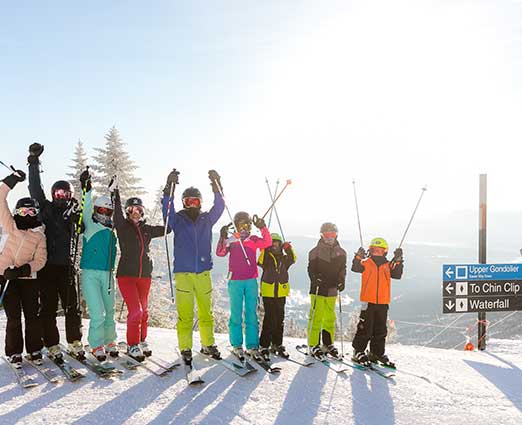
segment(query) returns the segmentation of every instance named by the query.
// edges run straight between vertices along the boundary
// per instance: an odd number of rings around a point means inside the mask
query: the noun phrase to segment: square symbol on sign
[[[468,282],[457,282],[456,285],[456,294],[457,296],[466,295],[467,297],[468,293]]]
[[[456,266],[456,279],[467,279],[468,277],[468,267],[466,266]]]
[[[458,312],[467,312],[468,310],[468,299],[466,298],[457,298],[456,300],[456,304],[455,311]]]

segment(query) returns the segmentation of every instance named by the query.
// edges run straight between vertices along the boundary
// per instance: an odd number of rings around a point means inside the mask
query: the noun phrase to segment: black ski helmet
[[[133,206],[139,206],[144,207],[143,202],[140,197],[132,197],[128,199],[127,200],[125,203],[125,209],[126,209]]]
[[[334,223],[328,222],[326,222],[322,224],[320,229],[320,233],[333,232],[338,233],[338,229],[336,225]]]
[[[250,224],[253,222],[252,221],[248,213],[243,211],[239,211],[241,212],[236,213],[234,217],[234,223],[236,226],[237,227],[242,223],[246,223]]]
[[[24,198],[19,199],[16,204],[15,209],[16,210],[20,208],[34,208],[38,210],[39,212],[40,207],[38,201],[32,198],[28,197],[24,197]]]

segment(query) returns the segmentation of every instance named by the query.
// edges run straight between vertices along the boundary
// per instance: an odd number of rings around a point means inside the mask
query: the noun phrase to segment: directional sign
[[[482,281],[460,282],[443,282],[443,298],[464,296],[468,297],[485,296],[512,296],[517,295],[522,296],[522,281],[495,280],[497,281]]]
[[[464,281],[487,280],[522,280],[522,264],[461,264],[457,265],[444,265],[442,276],[444,281]]]
[[[443,299],[443,313],[456,313],[479,312],[488,311],[486,312],[499,311],[511,311],[522,310],[522,297],[512,296],[505,297],[481,297],[467,298]]]

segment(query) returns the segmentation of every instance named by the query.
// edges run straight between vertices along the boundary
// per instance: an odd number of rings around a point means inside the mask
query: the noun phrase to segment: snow
[[[105,380],[97,378],[91,373],[77,383],[50,384],[38,375],[39,386],[24,391],[15,381],[8,366],[0,362],[0,424],[121,424],[279,424],[369,424],[522,424],[522,341],[490,340],[487,352],[467,352],[390,344],[387,351],[400,368],[394,381],[384,379],[376,374],[350,370],[344,375],[336,374],[319,363],[307,369],[286,361],[281,365],[283,369],[279,376],[268,375],[262,370],[243,378],[218,365],[196,356],[196,363],[201,367],[205,385],[195,388],[187,387],[182,370],[177,370],[166,377],[159,378],[143,370],[125,373],[122,377]],[[151,329],[149,339],[155,353],[164,358],[171,358],[176,346],[175,331],[167,329]],[[0,339],[5,336],[5,316],[0,315]],[[221,348],[227,347],[227,335],[217,335]],[[286,343],[290,349],[303,341],[289,338]],[[118,335],[123,339],[126,327],[118,324]],[[200,347],[196,336],[195,347]]]

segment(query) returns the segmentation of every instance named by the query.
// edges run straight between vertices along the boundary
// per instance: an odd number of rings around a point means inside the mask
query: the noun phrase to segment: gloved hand
[[[28,163],[31,164],[38,163],[40,155],[42,154],[44,150],[44,146],[40,144],[35,142],[29,146],[29,150]]]
[[[365,259],[366,257],[366,252],[364,248],[362,247],[361,247],[357,250],[356,255],[361,259]]]
[[[291,243],[289,242],[284,242],[282,246],[282,249],[286,251],[287,250],[291,249]]]
[[[174,168],[169,174],[167,178],[167,181],[163,191],[166,196],[170,195],[171,188],[172,184],[175,187],[179,182],[179,171],[178,171]]]
[[[220,236],[222,239],[226,239],[228,238],[228,234],[230,230],[231,226],[233,226],[232,222],[227,225],[223,226],[220,230]]]
[[[114,175],[109,183],[108,188],[111,193],[115,190],[119,188],[118,183],[118,177],[115,175]]]
[[[3,275],[6,280],[12,280],[17,279],[20,277],[27,277],[31,275],[31,269],[29,264],[24,264],[23,266],[17,267],[9,268],[5,270]]]
[[[403,252],[402,248],[397,248],[394,252],[394,256],[392,262],[399,263],[397,262],[402,262],[404,261],[403,256]]]
[[[19,170],[17,170],[11,174],[3,179],[3,182],[11,189],[13,189],[17,183],[22,182],[26,179],[26,175],[23,171]]]
[[[337,284],[337,288],[339,292],[342,292],[345,288],[345,282],[340,282]]]
[[[253,224],[259,229],[264,229],[262,228],[266,227],[266,223],[265,223],[264,219],[260,218],[256,215],[254,215],[252,219]]]
[[[211,182],[212,191],[215,193],[222,191],[222,187],[220,179],[220,176],[217,171],[213,170],[209,170],[208,172],[208,176]]]
[[[91,191],[92,187],[91,178],[88,167],[80,174],[79,179],[81,184],[81,188],[87,192]]]

